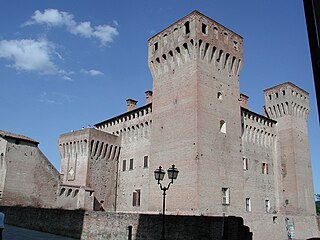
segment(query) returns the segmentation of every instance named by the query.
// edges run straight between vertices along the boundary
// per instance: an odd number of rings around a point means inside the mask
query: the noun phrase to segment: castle
[[[289,235],[304,238],[320,235],[315,214],[312,174],[308,140],[307,122],[309,110],[308,93],[294,84],[288,82],[264,90],[265,104],[263,116],[248,109],[248,97],[240,93],[239,84],[239,76],[243,61],[243,38],[237,34],[195,10],[148,40],[148,63],[153,79],[153,91],[146,91],[146,105],[136,108],[137,100],[127,99],[128,112],[95,124],[95,128],[88,128],[64,134],[59,137],[59,150],[61,158],[60,182],[57,193],[56,206],[70,209],[100,210],[122,212],[157,213],[162,211],[161,192],[154,178],[154,171],[161,165],[165,170],[175,163],[180,173],[173,186],[174,190],[168,192],[167,213],[175,215],[195,215],[218,216],[230,215],[241,216],[254,234],[255,239],[285,239]]]

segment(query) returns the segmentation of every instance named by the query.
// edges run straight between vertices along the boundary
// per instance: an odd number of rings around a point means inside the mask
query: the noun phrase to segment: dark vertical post
[[[163,191],[163,205],[162,220],[162,229],[161,236],[161,240],[165,240],[165,202],[166,190],[167,190],[164,186]]]
[[[304,6],[306,22],[308,34],[309,44],[313,71],[314,81],[316,93],[318,109],[319,122],[320,120],[320,108],[319,110],[320,104],[320,19],[320,5],[319,0],[304,0]]]

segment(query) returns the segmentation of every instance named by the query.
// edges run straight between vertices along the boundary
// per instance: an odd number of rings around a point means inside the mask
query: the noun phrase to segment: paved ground
[[[9,225],[5,225],[5,228],[3,232],[3,240],[59,240],[74,240],[73,238],[69,238],[61,236],[51,234],[32,230],[22,228]]]

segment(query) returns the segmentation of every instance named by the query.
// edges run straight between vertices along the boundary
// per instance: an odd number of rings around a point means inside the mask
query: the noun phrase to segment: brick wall
[[[6,224],[9,224],[32,229],[58,234],[79,239],[97,239],[124,240],[128,239],[128,226],[132,226],[132,239],[147,240],[159,239],[161,233],[162,215],[123,213],[95,212],[86,212],[79,210],[74,211],[58,209],[48,209],[16,207],[4,207],[4,211],[6,215]],[[242,218],[236,217],[224,217],[190,216],[178,216],[170,215],[166,217],[166,240],[186,240],[190,239],[215,240],[240,240],[252,239],[252,235],[249,231],[248,227],[244,226]]]

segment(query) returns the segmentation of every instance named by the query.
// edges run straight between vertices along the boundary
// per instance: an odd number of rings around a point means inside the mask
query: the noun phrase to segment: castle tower
[[[279,192],[279,208],[280,212],[296,214],[311,215],[315,215],[315,209],[313,191],[313,186],[311,164],[308,139],[308,131],[307,124],[309,109],[308,93],[291,83],[288,82],[271,88],[264,90],[265,100],[265,110],[269,117],[277,121],[277,161],[279,172],[278,176]]]
[[[239,98],[240,94],[238,77],[243,59],[242,37],[198,12],[194,11],[148,40],[149,67],[153,77],[153,115],[151,143],[150,172],[161,166],[166,170],[174,163],[180,172],[178,178],[168,193],[170,196],[167,205],[167,210],[176,213],[201,214],[233,213],[243,211],[243,183],[238,180],[243,178],[241,151],[241,126]],[[158,212],[161,208],[161,194],[154,179],[150,179],[149,188],[149,210]],[[184,203],[182,208],[180,202]]]

